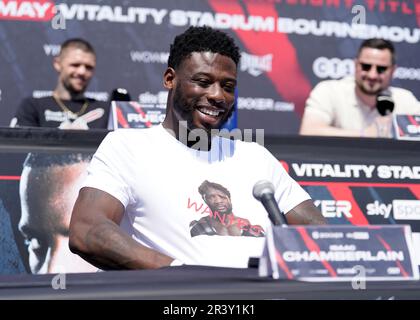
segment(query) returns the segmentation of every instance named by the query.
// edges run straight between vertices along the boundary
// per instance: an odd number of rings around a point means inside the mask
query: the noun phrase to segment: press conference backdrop
[[[175,36],[191,25],[208,25],[228,32],[239,44],[242,54],[239,68],[238,127],[245,129],[265,128],[267,134],[277,135],[297,132],[306,99],[312,87],[320,81],[329,78],[338,78],[353,72],[353,59],[362,40],[371,37],[382,37],[393,41],[397,47],[399,65],[393,84],[409,89],[420,99],[420,45],[420,0],[414,0],[235,0],[188,0],[166,1],[161,0],[121,1],[100,0],[76,1],[22,1],[0,0],[0,126],[8,125],[21,99],[26,96],[41,96],[50,94],[56,83],[56,74],[52,66],[52,58],[58,52],[60,43],[71,37],[82,37],[92,42],[98,54],[97,72],[88,90],[90,95],[106,101],[110,92],[117,87],[125,87],[130,93],[133,99],[150,106],[163,106],[166,101],[166,92],[162,86],[162,75],[166,67],[169,46]]]

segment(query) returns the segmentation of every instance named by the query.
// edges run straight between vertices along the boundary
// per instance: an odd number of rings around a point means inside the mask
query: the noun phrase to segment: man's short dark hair
[[[231,197],[229,190],[223,186],[222,185],[205,180],[199,187],[198,190],[201,195],[205,201],[205,196],[208,192],[209,188],[211,188],[216,189],[221,191],[228,196],[229,200]]]
[[[225,33],[221,31],[213,29],[204,25],[203,27],[190,27],[183,33],[175,37],[174,42],[170,47],[170,53],[168,61],[168,67],[175,69],[177,69],[183,60],[187,58],[194,52],[211,52],[220,54],[230,58],[238,65],[240,57],[239,49],[235,44],[233,39]]]
[[[396,64],[396,57],[394,45],[389,41],[384,39],[376,38],[371,38],[373,39],[368,39],[363,41],[359,49],[358,54],[358,58],[363,48],[368,48],[383,50],[389,50],[391,53],[392,60],[392,64]]]
[[[48,168],[54,166],[65,166],[83,162],[89,162],[92,157],[91,153],[78,152],[80,153],[60,153],[56,154],[48,153],[28,153],[28,154],[23,164],[23,167],[27,167],[35,169],[38,168]]]
[[[61,45],[60,51],[60,55],[65,50],[69,48],[76,48],[88,53],[93,53],[91,54],[96,55],[93,46],[87,41],[81,38],[72,38],[63,42]]]

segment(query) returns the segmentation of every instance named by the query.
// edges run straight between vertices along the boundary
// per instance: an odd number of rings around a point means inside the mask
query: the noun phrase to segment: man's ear
[[[165,72],[164,75],[163,80],[163,84],[165,88],[169,89],[169,90],[174,88],[176,83],[176,73],[174,69],[170,67],[168,67]]]
[[[393,75],[397,67],[397,66],[395,63],[391,68],[391,75]]]
[[[54,57],[53,64],[54,69],[59,73],[61,72],[61,68],[60,57]]]

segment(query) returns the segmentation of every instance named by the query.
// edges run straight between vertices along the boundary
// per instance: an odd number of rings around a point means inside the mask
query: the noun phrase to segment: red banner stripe
[[[369,223],[365,216],[359,207],[349,187],[341,185],[327,186],[329,192],[330,192],[334,199],[339,200],[345,199],[350,202],[352,207],[351,211],[352,217],[345,217],[354,225],[368,225]]]
[[[0,180],[16,180],[18,181],[22,178],[19,176],[0,176]]]
[[[117,119],[119,124],[124,128],[129,128],[129,126],[125,118],[123,113],[119,107],[116,107]]]
[[[305,186],[333,186],[331,187],[337,186],[360,187],[394,187],[399,188],[403,187],[414,188],[420,188],[420,184],[404,183],[387,183],[365,182],[336,182],[314,181],[298,181],[299,184]]]
[[[276,260],[281,269],[285,272],[288,279],[293,279],[294,277],[293,275],[287,266],[287,265],[283,259],[281,255],[281,253],[276,250],[275,253]]]
[[[380,241],[388,252],[392,251],[392,249],[390,245],[379,235],[377,235],[378,240]],[[408,276],[408,274],[403,267],[400,262],[401,261],[397,261],[399,260],[395,261],[403,276],[407,278]]]
[[[273,54],[272,66],[272,70],[266,73],[275,88],[285,101],[289,101],[295,104],[296,111],[299,115],[303,114],[306,98],[308,97],[312,87],[305,75],[298,60],[296,49],[284,33],[279,33],[275,30],[271,31],[254,31],[234,30],[246,48],[254,55],[262,55]],[[276,30],[279,17],[274,3],[264,2],[244,2],[248,13],[245,13],[239,1],[209,0],[209,4],[215,12],[250,16],[273,17]]]
[[[311,251],[314,251],[318,253],[320,252],[320,248],[319,247],[316,243],[308,234],[305,228],[303,227],[296,227],[302,238],[305,243],[306,247]],[[337,275],[333,267],[327,261],[323,260],[320,261],[328,271],[331,277],[337,277]]]

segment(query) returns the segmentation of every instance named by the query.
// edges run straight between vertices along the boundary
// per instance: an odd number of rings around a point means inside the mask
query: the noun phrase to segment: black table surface
[[[51,274],[45,275],[0,275],[0,299],[113,299],[170,300],[176,299],[197,300],[227,299],[233,300],[294,299],[372,299],[376,300],[401,299],[420,299],[420,281],[371,281],[366,283],[366,288],[356,290],[352,288],[351,282],[310,282],[281,280],[259,277],[257,269],[243,269],[191,266],[182,266],[153,270],[123,271],[114,271],[58,275]],[[60,284],[65,284],[65,289],[53,289],[52,281],[57,281],[61,275]]]

